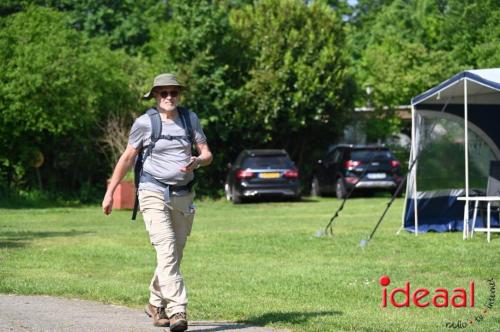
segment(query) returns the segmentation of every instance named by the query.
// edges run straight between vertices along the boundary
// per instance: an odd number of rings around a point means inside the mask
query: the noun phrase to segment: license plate
[[[368,173],[367,176],[368,179],[384,179],[386,178],[386,174],[384,173]]]
[[[281,174],[277,172],[269,172],[265,173],[260,173],[259,176],[261,178],[269,179],[280,178]]]

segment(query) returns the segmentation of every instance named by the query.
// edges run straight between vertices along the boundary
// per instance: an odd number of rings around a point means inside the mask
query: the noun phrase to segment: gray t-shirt
[[[191,146],[187,139],[176,139],[172,140],[160,139],[156,143],[152,153],[146,160],[144,164],[144,171],[152,175],[161,182],[173,185],[185,185],[191,181],[194,177],[194,173],[184,173],[179,170],[188,163],[191,156]],[[135,120],[130,132],[128,143],[137,149],[149,145],[152,130],[150,118],[146,113]],[[181,136],[187,136],[182,123],[182,119],[178,116],[174,120],[162,121],[162,135]],[[203,131],[198,118],[194,112],[189,111],[191,123],[194,134],[194,140],[196,144],[201,144],[206,143],[206,137]],[[152,183],[140,183],[139,190],[145,189],[154,191],[163,192],[164,189]]]

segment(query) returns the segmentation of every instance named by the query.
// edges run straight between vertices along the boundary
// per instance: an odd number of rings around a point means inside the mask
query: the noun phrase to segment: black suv
[[[236,204],[241,202],[247,198],[254,197],[262,197],[275,196],[288,197],[297,199],[300,197],[299,190],[299,174],[295,165],[285,150],[279,150],[263,149],[261,150],[245,150],[240,153],[233,165],[229,164],[229,170],[224,187],[227,200],[231,201]]]
[[[381,146],[351,145],[336,145],[331,148],[323,159],[318,161],[311,182],[311,194],[314,196],[335,193],[338,198],[345,198],[348,192],[353,188],[357,191],[365,190],[366,191],[387,191],[394,193],[402,179],[400,162],[396,159],[388,148]],[[359,177],[367,170],[362,178]]]

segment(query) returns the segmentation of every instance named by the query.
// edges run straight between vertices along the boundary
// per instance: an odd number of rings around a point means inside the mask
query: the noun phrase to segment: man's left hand
[[[189,163],[180,169],[181,172],[187,173],[192,172],[201,165],[201,160],[197,157],[191,157]]]

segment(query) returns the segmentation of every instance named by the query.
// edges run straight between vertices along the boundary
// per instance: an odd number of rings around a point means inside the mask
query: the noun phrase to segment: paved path
[[[25,296],[0,294],[0,331],[70,331],[74,332],[81,331],[97,331],[101,332],[108,331],[128,331],[161,332],[170,330],[166,328],[153,327],[151,318],[145,315],[143,311],[114,305],[107,305],[96,302],[73,299],[68,299],[45,296]],[[228,332],[232,331],[243,332],[279,332],[270,328],[254,327],[248,325],[229,322],[189,321],[189,331],[201,331],[208,332],[223,331]]]

